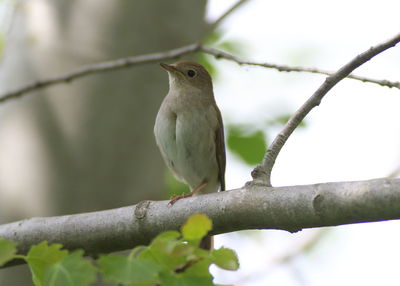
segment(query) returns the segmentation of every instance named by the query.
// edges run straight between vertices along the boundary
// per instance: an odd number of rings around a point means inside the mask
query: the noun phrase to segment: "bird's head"
[[[183,90],[189,92],[199,91],[212,94],[212,80],[210,75],[206,69],[201,65],[195,62],[185,61],[181,61],[173,64],[169,64],[161,63],[161,67],[168,71],[170,85],[170,89],[174,89]]]

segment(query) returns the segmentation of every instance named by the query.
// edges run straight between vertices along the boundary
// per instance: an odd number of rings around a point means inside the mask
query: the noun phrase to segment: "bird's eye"
[[[196,72],[193,70],[191,69],[187,71],[187,75],[192,78],[196,76]]]

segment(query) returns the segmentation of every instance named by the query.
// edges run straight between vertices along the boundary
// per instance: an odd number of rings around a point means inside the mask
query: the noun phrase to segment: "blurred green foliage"
[[[16,250],[17,243],[16,243],[2,239],[0,236],[0,267],[2,266],[8,261],[14,258],[14,257],[16,253],[17,249]]]
[[[36,286],[88,286],[96,280],[96,276],[99,272],[106,281],[120,285],[139,286],[165,285],[170,286],[191,285],[204,286],[213,285],[213,278],[209,271],[211,263],[225,270],[237,270],[239,266],[238,258],[233,250],[224,248],[209,251],[199,248],[201,240],[212,228],[212,221],[205,214],[196,214],[189,217],[187,221],[181,228],[181,232],[173,231],[163,232],[154,239],[149,246],[139,246],[134,248],[128,256],[113,254],[101,255],[97,262],[97,267],[92,264],[91,260],[84,258],[82,249],[71,252],[62,249],[62,244],[54,244],[50,245],[45,241],[31,247],[26,256],[16,255],[16,243],[0,238],[0,266],[17,257],[24,259],[31,269],[33,281]]]
[[[227,145],[230,151],[235,154],[247,164],[252,165],[258,164],[261,161],[266,150],[267,143],[265,134],[262,130],[249,131],[250,128],[246,128],[246,126],[234,125],[229,125],[227,129]]]
[[[269,137],[268,131],[272,128],[283,128],[292,115],[293,114],[283,114],[265,122],[265,131],[260,129],[255,129],[254,126],[246,125],[228,125],[227,130],[227,146],[229,150],[240,158],[245,163],[249,165],[255,165],[261,162],[269,144]],[[301,122],[298,128],[303,128],[307,125],[305,122]]]

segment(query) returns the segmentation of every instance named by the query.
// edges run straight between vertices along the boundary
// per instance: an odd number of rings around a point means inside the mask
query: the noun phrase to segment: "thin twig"
[[[125,58],[83,66],[75,70],[68,73],[59,75],[49,78],[32,82],[0,95],[0,103],[28,94],[30,92],[35,91],[61,83],[68,83],[76,79],[89,75],[114,70],[126,68],[137,65],[147,64],[164,60],[169,60],[197,52],[203,52],[214,56],[217,58],[223,58],[227,60],[233,61],[241,65],[257,66],[274,69],[284,72],[305,72],[321,74],[332,75],[333,73],[313,68],[297,67],[292,67],[285,65],[280,65],[268,63],[261,63],[244,60],[223,51],[196,43],[163,52],[136,56]],[[378,84],[382,86],[400,88],[400,82],[394,82],[386,80],[381,80],[371,79],[353,75],[349,75],[348,78]]]
[[[238,57],[232,55],[223,51],[207,46],[203,46],[199,49],[204,52],[212,55],[218,58],[223,58],[227,60],[233,61],[241,65],[258,66],[276,70],[282,72],[304,72],[317,74],[321,74],[330,76],[334,74],[334,72],[315,68],[296,66],[281,65],[277,64],[257,62],[244,60]],[[350,74],[347,78],[358,80],[363,82],[367,82],[372,83],[391,88],[396,88],[400,89],[400,81],[379,80]]]
[[[331,76],[327,77],[323,84],[316,91],[294,114],[288,121],[282,131],[277,136],[269,147],[260,166],[259,164],[252,172],[253,183],[271,186],[271,173],[276,159],[281,149],[292,133],[312,109],[320,104],[321,100],[328,92],[332,88],[340,81],[349,75],[354,70],[380,53],[396,45],[400,40],[400,34],[397,35],[389,40],[388,40],[369,49],[356,57]]]
[[[213,22],[209,24],[208,29],[208,31],[212,31],[216,29],[221,23],[222,22],[230,15],[241,6],[250,0],[239,0],[231,7],[226,11],[218,18]]]
[[[199,50],[201,45],[196,43],[189,45],[183,47],[159,53],[148,54],[114,60],[91,65],[83,66],[71,72],[42,80],[36,81],[28,84],[6,93],[0,96],[0,103],[26,94],[30,92],[61,83],[68,83],[74,80],[91,74],[103,72],[120,69],[143,64],[157,62],[161,60],[177,58],[187,54],[193,53]]]

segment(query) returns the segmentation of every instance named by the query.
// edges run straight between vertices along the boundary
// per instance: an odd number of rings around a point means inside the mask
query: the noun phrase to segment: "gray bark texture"
[[[69,84],[56,86],[20,100],[11,101],[0,108],[0,224],[27,217],[58,215],[112,208],[133,204],[146,199],[156,200],[164,197],[164,165],[154,142],[152,129],[157,110],[168,88],[167,75],[156,65],[148,65],[94,76]],[[33,0],[19,2],[0,71],[0,90],[4,92],[29,82],[73,70],[83,65],[118,58],[166,50],[194,42],[202,37],[205,29],[204,17],[206,1],[190,0],[149,0],[145,1],[105,0],[66,1]],[[16,267],[0,271],[0,285],[31,285],[25,278],[30,276],[27,270]]]
[[[90,255],[128,249],[141,244],[147,244],[160,232],[168,230],[178,230],[190,215],[197,213],[203,213],[209,216],[213,222],[212,235],[247,229],[279,229],[295,232],[305,228],[332,226],[355,223],[400,219],[400,179],[377,179],[368,181],[325,183],[321,184],[283,187],[265,187],[250,184],[240,189],[202,195],[180,200],[172,206],[168,206],[168,201],[143,201],[136,205],[103,211],[47,218],[33,218],[0,226],[0,236],[19,243],[19,252],[26,253],[30,246],[46,240],[52,243],[62,243],[66,249],[84,249]]]

